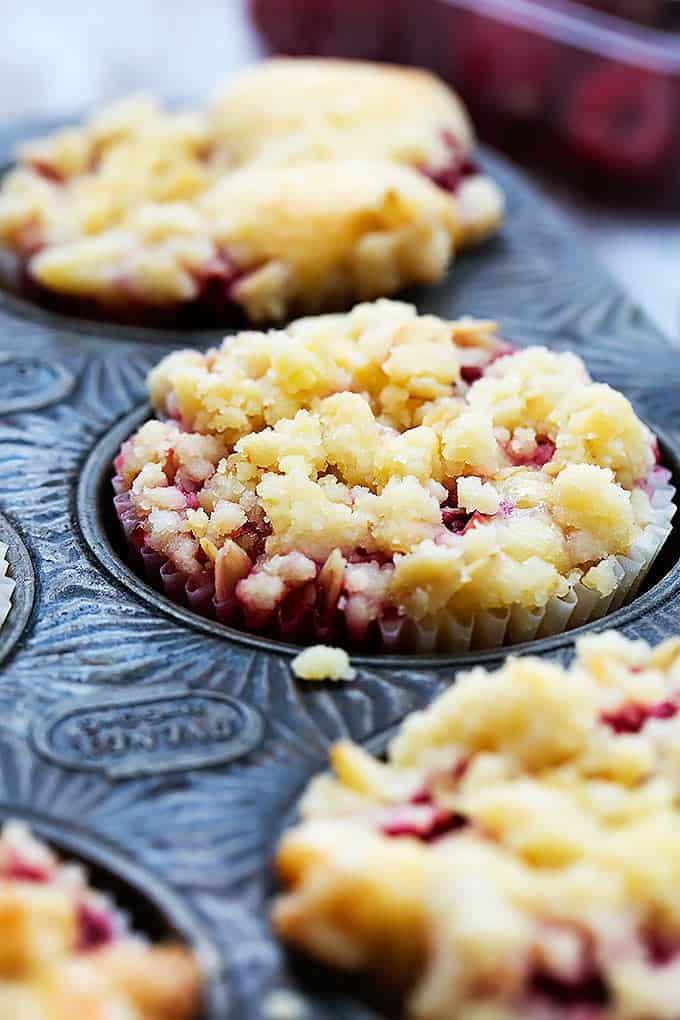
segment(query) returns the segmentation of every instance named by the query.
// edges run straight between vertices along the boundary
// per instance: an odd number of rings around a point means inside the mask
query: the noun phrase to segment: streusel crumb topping
[[[496,673],[477,668],[460,676],[452,688],[404,722],[383,764],[352,743],[340,743],[332,752],[334,775],[315,779],[302,801],[303,821],[283,838],[277,858],[288,893],[279,898],[273,918],[281,935],[342,969],[371,971],[391,982],[402,975],[411,994],[408,1015],[429,1020],[482,1017],[619,1018],[652,1020],[676,1016],[680,984],[680,824],[677,758],[680,750],[680,639],[673,639],[655,648],[612,632],[578,641],[576,661],[567,669],[537,658],[511,658]]]
[[[237,595],[254,615],[271,613],[292,590],[316,581],[353,614],[374,620],[388,609],[415,619],[513,605],[540,607],[579,580],[606,595],[617,583],[615,556],[627,553],[652,518],[645,480],[655,468],[655,440],[622,393],[591,381],[580,358],[537,347],[515,351],[497,337],[494,323],[467,319],[451,322],[417,315],[412,306],[385,301],[358,307],[347,315],[300,320],[284,331],[240,334],[207,354],[184,350],[165,358],[149,376],[150,399],[164,420],[147,422],[124,446],[116,463],[118,492],[128,492],[147,542],[188,575],[214,569],[218,599]]]
[[[294,675],[300,679],[309,680],[355,680],[356,672],[351,665],[346,651],[341,648],[322,645],[315,645],[305,649],[292,660],[292,668]]]

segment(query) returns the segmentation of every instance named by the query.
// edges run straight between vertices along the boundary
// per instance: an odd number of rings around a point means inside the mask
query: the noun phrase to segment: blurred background
[[[73,114],[130,91],[149,91],[166,97],[201,101],[231,72],[271,50],[404,60],[433,67],[454,82],[470,105],[483,138],[522,162],[583,229],[586,243],[674,340],[680,343],[680,40],[677,28],[679,0],[588,0],[594,11],[565,0],[347,0],[118,0],[106,6],[80,0],[0,0],[4,55],[0,67],[0,122]]]

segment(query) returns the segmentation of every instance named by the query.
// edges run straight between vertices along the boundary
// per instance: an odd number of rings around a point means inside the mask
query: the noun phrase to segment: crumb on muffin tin
[[[418,1020],[568,1018],[665,1020],[676,1015],[680,986],[680,828],[677,763],[680,750],[680,638],[652,647],[611,632],[577,641],[575,662],[567,669],[539,658],[511,658],[494,673],[479,667],[459,676],[456,683],[424,710],[407,717],[382,763],[354,744],[342,742],[331,751],[334,774],[315,778],[302,799],[302,821],[284,835],[278,851],[278,868],[284,891],[274,906],[274,926],[283,938],[320,960],[348,972],[371,974],[377,987],[401,988],[408,1004],[407,1015]]]
[[[349,681],[355,679],[356,672],[350,663],[349,657],[344,649],[325,645],[314,645],[305,649],[294,658],[291,665],[294,674],[297,678],[311,681],[322,680],[342,680]]]
[[[449,648],[465,640],[494,642],[468,630],[506,620],[500,643],[552,625],[573,610],[623,597],[668,535],[672,513],[668,472],[656,464],[657,443],[622,393],[591,381],[579,357],[536,347],[516,351],[497,337],[494,323],[467,319],[451,322],[417,314],[411,306],[385,300],[356,307],[351,313],[300,320],[284,331],[239,334],[206,354],[188,350],[167,356],[148,376],[152,404],[164,420],[149,421],[124,444],[115,464],[116,506],[130,543],[167,593],[203,613],[247,629],[311,643],[395,649]],[[631,568],[641,542],[646,563]]]
[[[16,275],[26,289],[93,313],[138,320],[179,311],[219,321],[236,306],[252,321],[273,321],[393,293],[408,284],[433,282],[442,276],[455,250],[493,233],[502,216],[502,198],[496,185],[473,165],[471,128],[459,100],[444,84],[425,72],[335,61],[273,60],[246,71],[202,111],[166,111],[149,98],[133,98],[99,112],[82,124],[20,147],[18,165],[6,174],[0,188],[0,243],[17,255]]]
[[[89,887],[85,872],[79,865],[63,862],[22,823],[11,820],[0,831],[0,1015],[8,1020],[62,1020],[80,1017],[84,1020],[103,1020],[116,1017],[127,1020],[192,1020],[197,1016],[201,983],[198,965],[189,950],[169,944],[150,946],[128,929],[127,920],[109,898]]]

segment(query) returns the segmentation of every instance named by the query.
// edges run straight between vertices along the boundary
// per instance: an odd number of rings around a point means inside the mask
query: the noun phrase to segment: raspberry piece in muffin
[[[125,443],[115,463],[116,508],[132,549],[165,592],[198,611],[249,630],[303,642],[398,650],[487,646],[547,634],[621,602],[639,581],[669,532],[672,507],[667,472],[656,464],[655,441],[622,394],[590,380],[579,358],[534,347],[517,352],[497,337],[493,322],[418,317],[409,305],[385,301],[357,307],[351,314],[298,320],[285,331],[241,334],[206,354],[183,350],[164,359],[148,378],[152,402],[163,420],[150,421]]]
[[[653,1020],[674,1016],[680,991],[680,908],[677,902],[680,821],[676,762],[680,745],[680,716],[656,709],[663,704],[680,705],[680,639],[653,648],[610,632],[578,641],[576,662],[568,669],[534,658],[511,658],[496,673],[474,668],[425,710],[406,719],[382,763],[349,742],[332,749],[333,776],[315,778],[302,800],[302,821],[281,839],[277,862],[284,891],[274,906],[274,924],[282,938],[326,963],[349,972],[368,974],[389,987],[402,980],[407,1016],[423,1020],[548,1017],[552,1020],[645,1018]],[[646,714],[636,732],[611,726],[611,719],[635,703]]]
[[[277,321],[298,314],[336,308],[440,279],[457,250],[494,232],[502,216],[502,198],[494,182],[474,169],[471,131],[458,100],[442,83],[423,73],[358,64],[315,61],[273,61],[262,64],[231,85],[214,105],[198,112],[168,112],[146,99],[129,100],[104,111],[77,128],[70,128],[21,148],[18,165],[4,177],[0,191],[0,241],[15,257],[15,283],[36,296],[69,311],[142,322],[214,323],[240,312],[253,321]],[[296,97],[302,91],[307,99],[296,114]]]
[[[199,966],[187,950],[171,945],[149,946],[128,931],[124,917],[106,897],[90,888],[82,869],[75,865],[62,863],[47,846],[36,840],[22,824],[10,821],[0,832],[0,1015],[25,1020],[64,1020],[78,1016],[92,1020],[107,1020],[115,1016],[131,1020],[191,1020],[196,1017],[200,996]]]

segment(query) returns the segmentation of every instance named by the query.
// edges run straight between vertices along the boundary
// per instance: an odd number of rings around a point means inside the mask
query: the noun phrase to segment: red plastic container
[[[253,17],[268,46],[276,52],[298,55],[340,56],[418,64],[435,70],[453,84],[466,101],[481,137],[535,167],[542,166],[564,175],[601,196],[640,205],[680,205],[680,37],[671,30],[677,0],[589,0],[590,6],[558,0],[269,0],[250,0]],[[595,7],[627,13],[628,19],[591,9]]]

